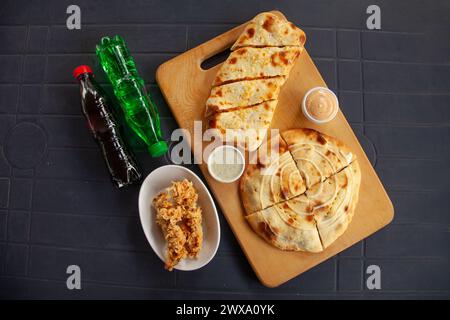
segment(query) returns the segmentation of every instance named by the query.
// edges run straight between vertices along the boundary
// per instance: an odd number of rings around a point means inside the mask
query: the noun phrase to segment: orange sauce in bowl
[[[314,119],[318,121],[325,121],[330,120],[336,112],[338,107],[338,103],[335,95],[331,92],[323,88],[318,88],[313,90],[307,95],[304,106],[308,114]]]

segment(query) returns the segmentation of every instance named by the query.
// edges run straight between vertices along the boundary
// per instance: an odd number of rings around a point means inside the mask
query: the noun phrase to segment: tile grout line
[[[94,23],[96,22],[83,23],[83,26],[88,27],[97,27],[101,28],[114,27],[161,27],[189,25],[196,27],[218,27],[220,26],[233,28],[243,23],[241,21],[215,22],[209,21],[187,20],[182,21],[174,22],[156,22],[150,23],[146,22],[140,23],[130,23],[126,22],[118,23]],[[349,28],[332,26],[326,27],[327,26],[320,27],[313,25],[308,25],[302,24],[301,27],[305,29],[325,31],[331,31],[335,30],[344,31],[361,31],[360,27]],[[408,31],[386,30],[384,29],[376,32],[380,33],[387,34],[412,35],[423,35],[425,32],[413,31]],[[24,24],[0,24],[0,27],[19,27],[24,26]],[[51,26],[55,28],[64,28],[67,26],[63,23],[57,23],[51,23]],[[43,27],[48,25],[36,23],[31,23],[30,26]],[[366,33],[371,31],[362,31]]]
[[[362,35],[362,31],[361,30],[358,34],[359,46],[359,57],[360,69],[361,93],[360,101],[362,108],[361,121],[364,125],[365,121],[365,117],[364,94],[365,94],[364,87],[365,89],[364,80],[364,73],[363,68],[364,70],[363,53]],[[365,136],[365,127],[363,124],[363,133]]]
[[[17,124],[17,116],[18,112],[21,102],[21,94],[22,96],[25,68],[25,63],[27,55],[28,45],[30,34],[30,25],[27,24],[26,27],[25,41],[23,51],[21,55],[21,60],[20,81],[18,84],[17,100],[16,105],[16,111],[14,115],[14,126],[18,125]],[[11,216],[11,197],[12,193],[11,191],[12,185],[14,166],[11,164],[10,169],[9,185],[8,196],[8,208],[7,212],[5,232],[6,238],[6,257],[3,268],[6,275],[7,271],[7,264],[9,249],[9,240],[8,242],[9,237],[8,233],[10,231],[8,227]],[[24,272],[27,273],[27,270]]]
[[[339,280],[340,263],[340,259],[338,258],[336,259],[335,260],[335,292],[339,292],[340,291]]]
[[[383,59],[366,59],[359,57],[361,58],[341,58],[342,61],[347,62],[357,62],[361,61],[376,64],[391,64],[406,65],[419,66],[442,67],[450,67],[450,62],[439,62],[417,61],[407,61]],[[33,53],[28,55],[31,56],[38,57],[43,56],[59,57],[68,56],[96,56],[92,52],[80,51],[73,51],[71,52],[62,52],[40,53]],[[184,53],[192,48],[187,47],[187,49],[183,51],[137,51],[132,54],[135,56],[168,56],[173,58],[175,55],[179,55]],[[314,61],[335,61],[335,56],[314,55],[310,53]],[[15,53],[0,53],[0,57],[6,56],[7,57],[18,57],[22,55]],[[8,82],[4,84],[12,84],[14,83]]]
[[[365,290],[364,289],[364,282],[365,276],[364,277],[365,272],[364,274],[365,267],[364,269],[365,263],[365,259],[361,260],[359,260],[360,263],[361,273],[360,290],[363,294]]]
[[[33,213],[33,197],[34,191],[36,187],[36,181],[35,177],[36,175],[36,171],[34,168],[33,173],[33,177],[31,190],[30,203],[30,208],[28,222],[28,228],[29,226],[28,235],[28,243],[27,241],[28,246],[27,259],[27,264],[26,268],[27,272],[26,273],[28,277],[30,275],[31,265],[31,255],[32,245],[31,241]]]
[[[158,291],[166,291],[175,292],[180,291],[188,293],[193,291],[192,289],[184,288],[179,289],[175,288],[170,288],[150,286],[140,286],[127,283],[121,283],[109,281],[95,280],[85,280],[86,284],[110,287],[114,287],[134,289],[144,289]],[[430,290],[426,291],[414,290],[388,290],[387,293],[394,294],[446,294],[450,293],[450,290]],[[59,278],[33,277],[13,276],[0,276],[0,279],[22,279],[53,282],[58,283],[65,283],[65,279]],[[308,292],[278,292],[274,295],[312,296],[318,296],[316,297],[338,294],[336,293],[331,293],[323,291],[318,293]],[[218,290],[203,288],[197,291],[198,292],[204,293],[242,295],[246,294],[236,289],[228,290]],[[352,290],[345,290],[340,292],[357,296],[365,294],[370,294],[371,296],[382,295],[382,292],[378,293],[374,292],[370,293],[364,291],[362,292],[356,292]],[[255,291],[259,289],[253,289],[252,294],[263,295],[266,293],[259,291]]]
[[[362,29],[359,32],[359,47],[360,53],[359,51],[360,67],[360,77],[361,85],[360,87],[361,91],[361,95],[360,100],[362,108],[362,133],[371,144],[374,150],[374,161],[373,166],[375,169],[377,162],[377,151],[373,142],[366,136],[365,115],[364,95],[365,96],[364,90],[365,88],[364,79],[364,65],[363,54],[362,33]],[[362,242],[362,253],[365,262],[366,256],[366,238],[364,238]],[[365,275],[361,274],[361,284],[363,289],[364,276]],[[364,266],[363,269],[364,271]]]
[[[95,53],[88,51],[78,51],[66,52],[58,51],[60,52],[40,53],[33,53],[28,55],[35,57],[46,56],[55,57],[62,56],[87,56],[96,57]],[[160,55],[169,56],[178,55],[183,53],[186,51],[154,51],[156,50],[148,51],[137,51],[133,53],[133,56],[149,56],[149,55],[153,56]],[[0,57],[19,57],[22,55],[15,53],[0,53]],[[322,59],[331,59],[326,57],[322,57]]]
[[[146,255],[154,252],[149,248],[145,249],[115,248],[103,248],[88,246],[75,247],[73,246],[61,244],[31,243],[30,246],[34,247],[50,249],[56,251],[74,251],[86,253],[93,253],[97,252],[127,254],[144,254]],[[376,259],[389,262],[396,261],[410,262],[411,261],[418,262],[441,261],[450,261],[450,257],[436,256],[404,256],[400,257],[396,256],[379,256],[367,257],[367,258],[347,256],[348,257],[336,257],[335,260],[362,261],[364,262]],[[242,256],[242,253],[238,253],[233,251],[217,251],[217,257],[224,258]],[[10,241],[11,244],[24,245],[24,242],[14,241]],[[0,244],[5,244],[5,241],[0,241]]]
[[[33,168],[33,178],[31,191],[30,204],[29,230],[28,238],[28,242],[29,246],[28,246],[27,269],[27,275],[30,275],[31,269],[31,252],[32,248],[31,241],[32,232],[33,210],[33,200],[34,192],[36,188],[36,170],[37,169]],[[40,100],[38,106],[38,111],[36,115],[37,124],[40,125],[41,113],[44,96],[45,83],[48,64],[48,58],[47,54],[48,50],[48,46],[50,35],[50,27],[48,26],[46,27],[45,50],[45,59],[43,76],[43,80],[40,86],[41,93]],[[48,151],[48,143],[46,138],[46,148]],[[44,161],[46,151],[43,156]]]
[[[154,252],[149,248],[147,243],[142,247],[136,247],[136,246],[127,248],[113,247],[85,246],[87,245],[77,246],[66,244],[59,244],[40,242],[30,242],[28,245],[33,247],[44,248],[59,251],[63,250],[68,251],[76,251],[86,253],[98,252],[107,253],[130,254],[136,254],[140,255],[144,254],[146,255]],[[241,255],[233,251],[217,251],[216,255],[221,258],[234,257]],[[8,243],[19,245],[27,245],[27,244],[27,242],[21,241],[9,241]],[[0,241],[0,244],[7,244],[3,241]]]
[[[189,47],[189,36],[190,30],[189,25],[186,25],[185,36],[186,37],[185,44],[185,51],[187,51]]]
[[[28,220],[28,228],[27,250],[26,269],[25,273],[27,277],[29,274],[29,270],[31,250],[30,240],[31,240],[30,236],[31,232],[32,209],[32,200],[34,189],[36,171],[33,167],[32,182],[31,192],[30,199],[29,215]],[[28,53],[29,46],[30,40],[30,31],[31,27],[29,25],[28,27],[27,34],[26,52]],[[17,110],[16,114],[19,114],[19,110]],[[21,95],[23,94],[22,92]]]
[[[419,90],[411,91],[385,91],[379,90],[377,91],[363,90],[364,94],[379,95],[394,95],[417,96],[432,96],[430,97],[439,96],[443,96],[445,97],[450,96],[450,93],[447,91],[431,92],[427,91],[417,91]],[[60,82],[47,82],[46,85],[48,87],[76,87],[76,84],[72,82],[58,81]],[[0,82],[0,86],[17,86],[21,84],[18,82]],[[157,88],[158,86],[156,81],[148,81],[146,84],[147,87]],[[360,93],[362,90],[354,90],[342,89],[338,91],[349,93]],[[28,86],[39,85],[43,83],[28,82],[22,86]],[[106,82],[99,82],[99,84],[103,86],[107,86],[109,84]],[[329,60],[335,62],[335,57]],[[361,62],[361,60],[355,60],[352,62]],[[314,61],[318,59],[313,58]],[[6,112],[1,114],[7,114]],[[342,61],[344,59],[339,59]]]

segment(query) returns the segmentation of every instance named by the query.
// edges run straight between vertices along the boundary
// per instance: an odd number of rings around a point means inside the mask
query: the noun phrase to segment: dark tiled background
[[[446,1],[336,1],[332,0],[262,1],[110,1],[103,3],[85,0],[75,1],[82,9],[82,30],[70,31],[65,28],[66,7],[74,1],[3,1],[0,5],[0,166],[0,296],[6,298],[282,298],[450,298],[450,196],[450,42],[450,3]],[[125,37],[152,94],[160,107],[166,137],[177,127],[155,83],[154,73],[160,63],[252,17],[258,12],[278,8],[308,33],[308,50],[330,87],[338,92],[344,111],[392,198],[396,209],[395,220],[390,226],[301,276],[276,289],[266,289],[259,284],[224,220],[221,225],[223,236],[217,257],[206,267],[196,272],[166,272],[149,247],[139,224],[137,208],[138,186],[119,191],[113,188],[99,152],[87,131],[81,114],[77,85],[70,75],[74,66],[88,62],[98,69],[92,50],[102,35],[120,33]],[[382,11],[382,31],[370,31],[365,28],[366,9],[369,4],[378,4]],[[66,267],[76,263],[82,268],[82,291],[66,290]],[[372,264],[380,265],[382,273],[382,290],[374,292],[366,289],[366,267]],[[138,144],[134,144],[145,173],[170,161],[166,159],[151,160]],[[98,79],[104,83],[103,74],[97,72]]]

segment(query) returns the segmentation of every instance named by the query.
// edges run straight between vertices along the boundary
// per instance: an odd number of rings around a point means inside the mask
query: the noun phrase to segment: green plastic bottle
[[[96,53],[104,70],[108,77],[113,87],[114,93],[120,104],[123,110],[126,122],[129,126],[145,143],[152,157],[157,157],[161,156],[167,152],[168,148],[167,144],[162,137],[160,126],[160,121],[158,111],[156,106],[146,91],[144,81],[138,74],[135,63],[124,41],[119,35],[112,37],[103,37],[100,42],[96,47]]]

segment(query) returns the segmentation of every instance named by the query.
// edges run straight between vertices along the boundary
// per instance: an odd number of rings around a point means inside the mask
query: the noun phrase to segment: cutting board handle
[[[198,46],[193,50],[197,50],[197,60],[196,62],[199,69],[205,72],[208,70],[201,68],[201,64],[206,60],[230,48],[243,30],[245,26],[238,26],[213,39]]]
[[[244,30],[247,23],[236,27],[218,36],[213,39],[202,44],[195,48],[197,55],[197,65],[199,69],[203,71],[208,71],[201,68],[201,64],[206,60],[230,48]],[[284,15],[280,12],[275,10],[270,12],[279,16],[284,19],[286,19]]]

